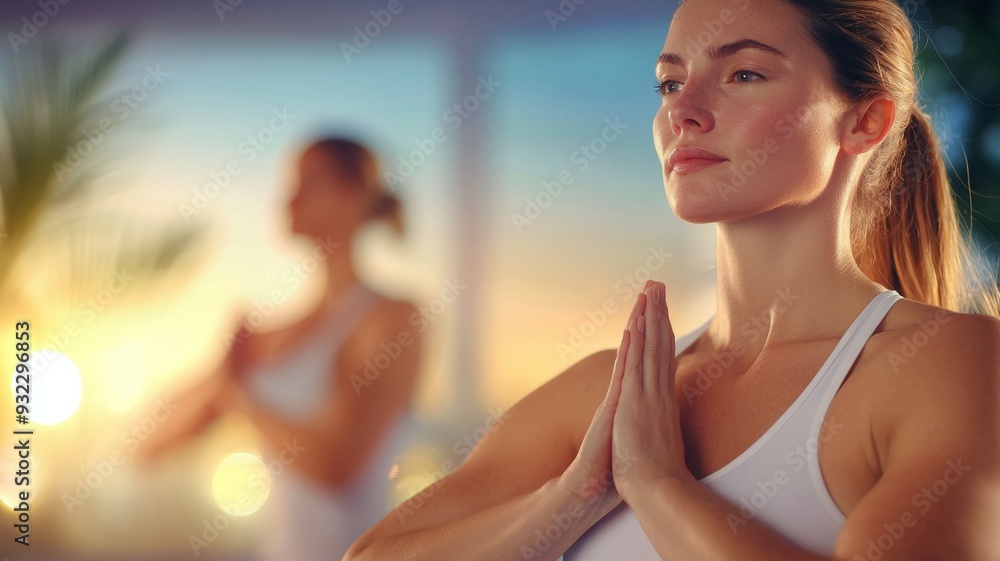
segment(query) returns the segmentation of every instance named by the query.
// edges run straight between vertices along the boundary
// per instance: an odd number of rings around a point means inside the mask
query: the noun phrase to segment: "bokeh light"
[[[216,468],[212,483],[212,492],[218,506],[230,515],[239,517],[248,516],[256,512],[265,504],[270,492],[271,477],[266,465],[255,455],[244,452],[228,455]]]
[[[431,446],[420,446],[409,449],[396,457],[396,461],[389,474],[392,490],[393,507],[404,502],[452,471],[457,467],[458,462],[453,460],[449,461],[440,451]]]
[[[62,422],[69,418],[77,411],[82,399],[83,385],[79,370],[72,360],[64,355],[53,350],[42,350],[31,353],[29,379],[30,405],[30,422],[45,425],[54,425]],[[16,396],[18,383],[17,376],[13,375],[11,379],[11,386]]]

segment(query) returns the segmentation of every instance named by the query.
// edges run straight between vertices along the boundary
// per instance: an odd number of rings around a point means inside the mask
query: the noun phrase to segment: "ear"
[[[892,127],[895,115],[895,102],[887,96],[878,96],[861,102],[848,111],[844,124],[841,141],[842,149],[851,154],[861,154],[874,148],[882,141]]]

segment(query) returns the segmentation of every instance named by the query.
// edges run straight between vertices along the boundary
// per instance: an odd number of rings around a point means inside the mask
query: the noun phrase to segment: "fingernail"
[[[658,305],[658,297],[659,299],[658,291],[658,287],[654,286],[654,290],[652,291],[651,298],[651,302],[654,307]]]
[[[644,316],[639,316],[637,319],[637,328],[640,333],[644,333]]]

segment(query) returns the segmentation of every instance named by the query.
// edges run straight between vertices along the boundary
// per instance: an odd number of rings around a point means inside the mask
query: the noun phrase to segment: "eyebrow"
[[[707,50],[709,58],[714,60],[730,56],[741,50],[751,48],[759,50],[783,57],[788,57],[784,52],[776,48],[761,42],[751,39],[741,39],[718,46],[709,46]],[[661,53],[658,58],[657,63],[673,64],[684,66],[684,59],[679,53]]]

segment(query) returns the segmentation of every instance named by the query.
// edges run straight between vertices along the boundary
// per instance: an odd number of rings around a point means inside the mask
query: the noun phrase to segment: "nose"
[[[684,131],[707,133],[714,128],[714,116],[709,107],[709,93],[690,77],[681,89],[674,94],[668,109],[668,117],[673,135],[680,136]]]

